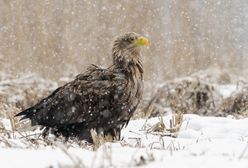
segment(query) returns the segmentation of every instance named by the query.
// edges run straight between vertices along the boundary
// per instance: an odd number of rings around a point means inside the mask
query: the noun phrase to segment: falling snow
[[[164,132],[147,132],[143,126],[151,126],[163,119],[166,128],[170,126],[170,120],[175,109],[171,108],[172,104],[182,110],[184,101],[175,102],[153,97],[157,95],[169,94],[168,99],[173,100],[176,92],[181,93],[187,91],[176,88],[169,88],[174,84],[181,86],[183,80],[187,82],[192,80],[203,81],[213,88],[213,95],[219,98],[214,106],[222,106],[221,102],[225,100],[234,101],[229,103],[237,104],[231,97],[244,93],[248,85],[248,72],[246,68],[248,63],[248,1],[244,0],[150,0],[142,0],[122,1],[106,0],[102,1],[90,0],[55,1],[51,0],[39,1],[8,1],[0,0],[0,163],[0,167],[60,167],[155,167],[216,167],[220,165],[226,167],[248,167],[247,111],[246,104],[241,102],[243,112],[237,120],[237,115],[226,114],[221,117],[208,116],[204,115],[197,110],[192,114],[185,114],[177,138],[165,135]],[[112,39],[122,33],[131,31],[139,33],[150,39],[150,46],[142,51],[142,60],[144,67],[144,79],[145,89],[143,99],[133,118],[126,127],[122,130],[121,141],[103,144],[95,152],[89,144],[80,145],[76,142],[65,142],[58,140],[54,140],[47,144],[37,136],[32,134],[40,134],[39,130],[30,129],[28,120],[21,133],[15,130],[20,126],[14,115],[31,106],[48,95],[59,86],[71,81],[76,75],[85,71],[90,64],[95,64],[105,67],[111,66],[112,62],[111,51]],[[90,97],[87,113],[95,117],[93,101]],[[64,94],[67,100],[73,101],[78,98],[67,89]],[[107,109],[98,113],[104,120],[110,116],[110,111]],[[168,93],[162,92],[157,93],[159,88],[168,86]],[[69,106],[71,115],[78,110],[76,106]],[[193,101],[193,91],[183,95]],[[98,105],[103,107],[110,102],[103,100]],[[64,113],[57,113],[56,118],[65,118]],[[193,107],[189,107],[184,113],[190,113]],[[126,105],[122,104],[117,108],[126,109]],[[221,110],[217,108],[212,111],[219,114]],[[119,74],[118,79],[125,79],[123,75]],[[119,95],[115,95],[114,99],[120,99]],[[157,117],[162,110],[163,116]],[[120,86],[117,90],[122,90],[124,86]],[[149,105],[155,103],[157,108]],[[78,121],[85,122],[83,117]],[[87,95],[83,91],[80,96]],[[113,120],[107,122],[112,125]],[[127,114],[132,110],[127,109]],[[48,105],[44,100],[44,106]],[[56,107],[60,111],[62,107]]]

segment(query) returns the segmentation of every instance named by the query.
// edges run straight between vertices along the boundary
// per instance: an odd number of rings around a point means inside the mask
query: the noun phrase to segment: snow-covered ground
[[[147,167],[200,168],[218,167],[223,166],[226,168],[241,167],[248,168],[248,118],[236,119],[232,116],[224,117],[218,117],[202,116],[191,114],[187,114],[183,116],[182,124],[179,131],[174,134],[172,134],[167,131],[156,130],[150,131],[153,126],[162,121],[165,126],[165,130],[170,128],[170,121],[173,115],[167,114],[162,120],[158,117],[147,119],[138,119],[130,121],[127,127],[122,130],[122,140],[114,143],[106,143],[100,146],[97,150],[93,150],[93,146],[88,144],[71,141],[65,143],[60,139],[54,140],[52,136],[49,141],[45,141],[36,134],[38,131],[22,132],[12,131],[16,122],[12,120],[5,113],[12,112],[14,114],[20,110],[19,104],[27,106],[33,103],[39,98],[47,94],[48,88],[52,90],[56,87],[56,83],[50,82],[34,76],[29,76],[18,80],[6,78],[2,78],[0,84],[0,91],[3,97],[0,112],[2,112],[0,120],[0,168],[13,168],[17,167],[34,168],[40,168],[57,167],[61,168],[96,167]],[[202,77],[213,85],[218,93],[224,98],[230,97],[235,91],[243,91],[235,84],[219,84],[214,80]],[[15,98],[19,95],[25,95],[21,100]],[[9,104],[9,109],[4,106]],[[43,84],[48,85],[43,88]]]
[[[248,123],[248,119],[239,119],[216,117],[203,117],[188,114],[184,116],[183,122],[177,138],[173,138],[162,134],[150,133],[143,131],[144,126],[148,127],[160,121],[159,118],[153,118],[146,121],[142,119],[131,121],[127,128],[122,131],[123,141],[114,143],[107,143],[103,145],[95,151],[75,145],[69,146],[59,142],[54,146],[42,146],[30,148],[30,146],[25,145],[24,140],[20,140],[20,138],[11,136],[11,147],[7,147],[6,142],[1,142],[0,159],[0,167],[8,168],[19,167],[26,167],[24,168],[38,167],[42,168],[47,167],[66,167],[66,165],[70,167],[130,167],[140,166],[147,167],[172,167],[176,168],[189,167],[207,167],[205,168],[223,166],[232,168],[235,167],[248,167]],[[164,124],[168,127],[170,115],[163,118]]]

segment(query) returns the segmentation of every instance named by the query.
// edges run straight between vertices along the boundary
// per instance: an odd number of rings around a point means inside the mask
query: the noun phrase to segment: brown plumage
[[[112,51],[113,65],[106,69],[101,68],[95,65],[90,66],[85,73],[77,75],[76,79],[58,88],[50,95],[31,107],[16,115],[19,116],[23,116],[22,119],[30,119],[32,125],[46,126],[45,133],[51,132],[57,135],[61,135],[65,137],[75,137],[91,141],[90,129],[96,129],[97,132],[104,135],[120,136],[120,131],[129,121],[141,100],[143,89],[143,68],[140,59],[140,46],[148,44],[148,40],[136,33],[125,33],[124,35],[118,36],[114,42]]]

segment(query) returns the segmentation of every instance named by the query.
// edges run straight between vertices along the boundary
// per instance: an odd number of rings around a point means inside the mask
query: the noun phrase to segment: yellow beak
[[[135,40],[135,45],[140,46],[144,46],[142,45],[147,46],[149,44],[149,40],[146,38],[142,36],[140,37],[139,38]]]

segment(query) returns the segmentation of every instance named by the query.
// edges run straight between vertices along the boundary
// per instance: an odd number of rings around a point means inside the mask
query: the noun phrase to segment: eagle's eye
[[[130,37],[129,39],[130,41],[134,41],[136,39],[134,37]]]
[[[124,41],[128,44],[130,44],[134,42],[135,38],[133,37],[127,37],[129,38],[125,38]]]

